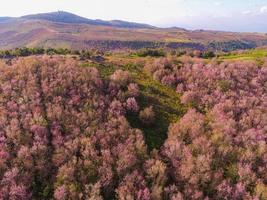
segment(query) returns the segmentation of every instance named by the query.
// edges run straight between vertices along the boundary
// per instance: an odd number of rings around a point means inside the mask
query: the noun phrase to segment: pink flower
[[[67,192],[65,188],[65,186],[59,186],[61,187],[57,187],[54,193],[54,198],[57,200],[66,200],[67,198]]]
[[[126,106],[127,110],[134,112],[138,112],[139,108],[139,107],[135,99],[136,98],[131,97],[133,98],[128,98],[126,102]]]
[[[128,91],[130,95],[130,96],[134,97],[138,97],[139,95],[139,89],[138,85],[134,83],[130,83],[128,86]]]

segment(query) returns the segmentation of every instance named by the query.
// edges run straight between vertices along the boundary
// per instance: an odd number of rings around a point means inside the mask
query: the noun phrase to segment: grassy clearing
[[[132,76],[134,80],[139,86],[141,90],[141,94],[138,100],[141,108],[142,109],[148,106],[152,105],[154,110],[156,114],[156,119],[153,125],[147,127],[143,125],[140,121],[137,116],[133,116],[129,115],[128,118],[130,122],[133,127],[140,128],[145,134],[146,143],[147,143],[150,150],[154,148],[159,148],[163,143],[167,136],[167,131],[170,123],[175,122],[184,114],[185,108],[181,105],[180,100],[180,96],[176,93],[174,89],[167,87],[156,81],[149,75],[142,71],[143,66],[130,64],[125,66],[126,69],[131,72]]]
[[[256,61],[263,58],[267,57],[267,49],[252,49],[254,50],[249,50],[244,52],[240,54],[231,54],[219,57],[225,60],[256,60]]]
[[[156,114],[156,118],[153,125],[147,126],[143,125],[139,119],[137,114],[127,114],[128,121],[129,121],[132,127],[141,129],[144,134],[146,143],[150,151],[155,148],[158,149],[161,147],[167,136],[168,126],[169,128],[170,123],[176,122],[186,112],[186,108],[180,103],[180,96],[176,92],[174,88],[167,87],[156,81],[149,75],[143,71],[143,64],[137,64],[129,60],[125,59],[123,64],[120,59],[113,58],[112,62],[107,62],[104,64],[95,64],[85,63],[84,66],[93,66],[97,68],[100,72],[102,77],[106,78],[110,75],[117,69],[129,70],[134,83],[135,82],[139,85],[141,94],[138,100],[141,109],[152,105],[154,110]]]

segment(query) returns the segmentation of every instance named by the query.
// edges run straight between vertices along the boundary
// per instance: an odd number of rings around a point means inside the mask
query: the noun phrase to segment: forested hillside
[[[35,55],[28,54],[23,57],[16,50],[13,56],[3,57],[0,67],[0,199],[6,200],[51,199],[61,200],[72,199],[86,199],[153,200],[168,199],[172,200],[193,199],[267,199],[267,146],[266,142],[267,132],[267,61],[263,49],[259,50],[218,55],[194,51],[189,53],[148,51],[125,53],[107,53],[100,56],[95,53],[56,51],[47,55],[40,52]],[[62,55],[53,55],[61,52]]]

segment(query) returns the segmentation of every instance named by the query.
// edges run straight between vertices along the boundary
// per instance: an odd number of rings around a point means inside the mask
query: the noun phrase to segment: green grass
[[[146,143],[151,151],[154,148],[158,149],[162,145],[165,140],[167,136],[167,131],[170,123],[175,122],[184,114],[186,109],[181,105],[180,100],[180,96],[176,93],[174,89],[163,85],[157,81],[154,80],[151,76],[147,74],[142,70],[143,66],[139,65],[133,65],[132,64],[124,66],[124,69],[130,71],[132,76],[134,80],[139,86],[141,90],[141,94],[138,100],[140,105],[141,109],[152,105],[155,112],[156,116],[155,122],[151,126],[147,127],[143,125],[140,121],[137,116],[128,116],[129,121],[133,127],[141,129],[144,132]]]
[[[110,75],[117,69],[127,70],[129,71],[134,82],[135,82],[139,85],[141,93],[137,100],[141,109],[152,105],[156,115],[155,121],[152,125],[148,126],[143,125],[139,119],[138,114],[134,114],[130,113],[126,115],[129,122],[133,128],[137,128],[143,131],[145,138],[146,143],[150,151],[155,148],[158,149],[161,147],[167,137],[167,133],[170,123],[176,122],[179,118],[183,116],[187,109],[180,103],[180,96],[176,93],[175,89],[164,85],[155,80],[149,75],[143,71],[143,66],[140,64],[135,64],[131,63],[119,65],[114,66],[114,65],[108,63],[106,64],[90,64],[88,63],[83,66],[94,66],[99,70],[102,77],[106,78]]]
[[[252,49],[254,50],[250,50],[243,52],[245,53],[237,54],[238,55],[231,54],[219,57],[225,60],[256,60],[267,57],[267,49]]]

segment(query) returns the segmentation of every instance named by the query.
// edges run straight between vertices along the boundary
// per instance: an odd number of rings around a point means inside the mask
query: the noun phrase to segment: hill
[[[5,22],[13,18],[9,17],[0,17],[0,23],[3,22]]]
[[[24,19],[46,20],[49,21],[54,22],[65,23],[69,23],[76,24],[74,23],[81,24],[86,24],[100,26],[123,27],[124,28],[152,28],[152,26],[145,24],[136,23],[123,21],[119,20],[106,21],[97,19],[98,20],[93,20],[82,17],[79,16],[71,13],[62,11],[58,11],[58,12],[45,13],[22,16],[21,18]]]
[[[267,44],[267,35],[260,33],[240,33],[228,32],[197,30],[192,31],[179,28],[160,28],[149,25],[116,20],[111,21],[93,20],[82,17],[66,12],[55,12],[23,16],[18,18],[0,17],[0,49],[10,49],[18,47],[53,47],[57,48],[59,47],[77,49],[90,49],[94,48],[104,50],[132,49],[149,48],[187,48],[203,50],[204,49],[209,49],[223,51],[227,51],[239,49],[248,49],[253,48]]]
[[[16,58],[9,60],[0,60],[0,136],[0,199],[19,199],[23,200],[34,199],[95,199],[99,200],[118,199],[137,199],[141,200],[160,199],[267,199],[266,171],[266,155],[267,151],[266,138],[267,117],[266,110],[266,92],[267,70],[266,49],[255,49],[221,56],[216,59],[204,59],[196,57],[171,55],[159,58],[149,57],[139,57],[133,54],[113,52],[103,56],[103,62],[96,62],[91,59],[82,59],[77,55],[42,55]],[[257,59],[262,59],[262,65],[257,65]],[[239,60],[231,59],[234,55],[239,56]],[[247,61],[247,54],[251,56]]]

